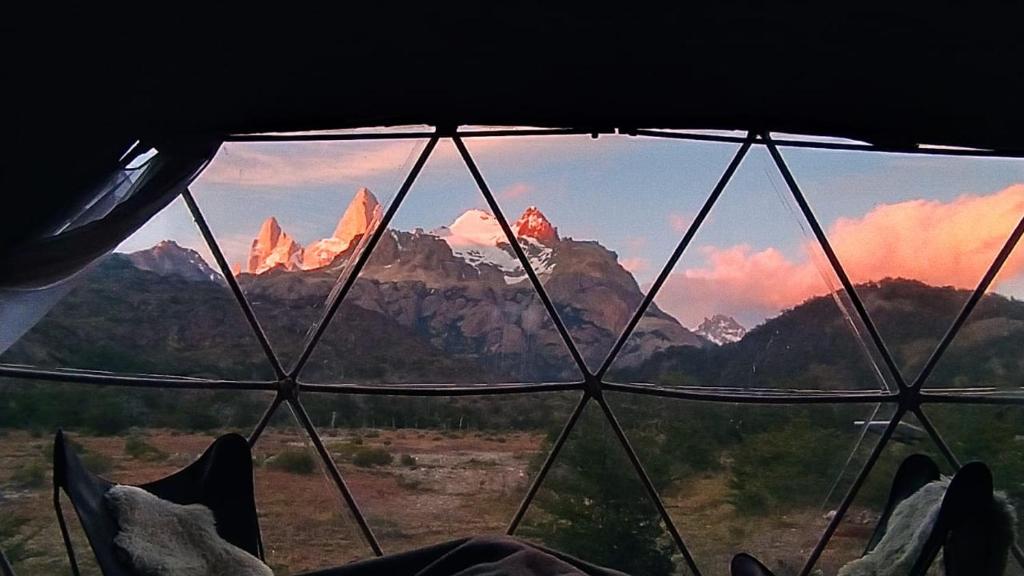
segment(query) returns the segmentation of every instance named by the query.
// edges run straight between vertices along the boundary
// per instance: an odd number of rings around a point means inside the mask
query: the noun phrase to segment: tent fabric
[[[511,537],[490,536],[484,537],[465,538],[411,551],[358,562],[340,567],[308,573],[303,576],[373,576],[381,574],[389,574],[395,576],[626,576],[622,572],[597,566],[564,554]]]
[[[94,262],[111,251],[177,197],[202,170],[217,150],[217,144],[201,142],[168,147],[141,166],[133,169],[122,167],[113,170],[99,186],[82,194],[81,209],[56,225],[50,233],[38,238],[27,238],[19,243],[11,243],[0,254],[0,319],[0,353],[4,352],[48,313],[50,309],[68,293]],[[121,161],[127,166],[128,156]]]
[[[6,271],[0,282],[1,288],[30,289],[47,287],[71,277],[96,259],[108,253],[181,194],[212,158],[219,145],[204,142],[171,147],[157,154],[136,183],[128,180],[118,170],[111,175],[109,184],[92,193],[95,202],[108,207],[101,216],[88,210],[64,231],[11,247],[0,261],[0,267]]]
[[[345,4],[315,12],[297,5],[267,9],[215,5],[192,11],[183,7],[75,5],[52,10],[25,3],[10,9],[1,25],[0,45],[10,57],[5,67],[5,138],[0,141],[0,189],[19,198],[19,208],[0,215],[0,248],[38,233],[78,201],[79,191],[103,181],[130,144],[140,139],[153,146],[183,138],[244,133],[406,125],[502,125],[576,127],[596,130],[642,128],[761,130],[852,138],[880,144],[910,146],[921,143],[1021,151],[1024,125],[1022,60],[1024,5],[979,3],[950,9],[922,1],[803,4],[724,1],[667,6],[524,3],[502,5],[461,3]],[[53,170],[55,151],[60,151],[61,169]]]

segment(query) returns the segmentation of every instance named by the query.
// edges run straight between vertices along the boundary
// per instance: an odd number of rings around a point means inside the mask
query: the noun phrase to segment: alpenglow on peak
[[[375,227],[380,220],[382,213],[381,205],[371,191],[364,187],[359,189],[348,205],[337,225],[332,236],[317,241],[304,248],[283,230],[275,217],[271,216],[262,224],[259,234],[252,244],[246,266],[242,271],[253,274],[260,274],[276,267],[281,267],[286,270],[307,270],[319,268],[329,265],[337,256],[349,248],[354,240]]]
[[[529,206],[511,227],[515,235],[520,238],[527,237],[532,238],[543,244],[548,246],[552,245],[558,241],[558,235],[557,230],[536,206]]]

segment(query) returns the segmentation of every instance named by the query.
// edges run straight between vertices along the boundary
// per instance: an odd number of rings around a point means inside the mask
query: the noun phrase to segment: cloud
[[[658,305],[676,316],[684,325],[695,326],[705,317],[717,313],[726,313],[749,325],[803,300],[810,296],[825,293],[827,286],[818,272],[809,262],[793,262],[775,247],[757,251],[746,244],[724,248],[705,246],[699,250],[707,262],[706,266],[690,268],[671,274],[656,298]]]
[[[1024,185],[1014,185],[991,195],[963,195],[949,202],[918,200],[878,206],[860,219],[842,218],[835,222],[828,233],[846,269],[855,282],[880,279],[886,276],[899,276],[917,279],[930,284],[974,288],[1024,212]],[[1008,277],[1021,271],[1022,258],[1017,258],[1003,274]]]
[[[627,249],[631,252],[640,252],[645,251],[649,243],[649,239],[644,236],[630,236],[625,238],[624,243]]]
[[[217,155],[201,176],[202,182],[259,187],[284,187],[317,184],[330,184],[362,179],[385,172],[400,170],[419,147],[400,141],[364,141],[357,144],[349,142],[230,143],[225,143]]]
[[[650,262],[648,259],[640,257],[633,258],[625,258],[620,260],[620,265],[628,271],[635,275],[639,273],[645,272],[650,269]]]
[[[950,285],[966,289],[974,288],[1024,212],[1024,185],[1015,185],[989,195],[964,195],[947,202],[920,200],[878,205],[862,217],[838,219],[827,230],[830,241],[851,280],[857,283],[892,277],[912,278],[934,285]],[[834,277],[826,262],[822,273],[810,257],[812,245],[798,258],[790,258],[775,248],[756,250],[747,244],[726,247],[704,246],[697,250],[705,263],[675,271],[657,296],[659,306],[674,314],[686,325],[693,326],[705,316],[718,312],[734,315],[742,322],[753,324],[812,297],[828,293],[833,288],[823,279]],[[992,289],[997,289],[1000,280],[1007,282],[1024,272],[1024,252],[1023,248],[1010,257]],[[683,259],[683,263],[695,261],[692,253]]]
[[[425,141],[397,140],[363,140],[357,141],[269,142],[226,142],[201,176],[201,182],[251,187],[294,187],[335,184],[362,180],[372,176],[390,172],[402,173],[409,167]],[[465,143],[478,164],[492,166],[533,162],[552,157],[565,158],[584,151],[585,143],[578,137],[517,137],[513,138],[468,138]],[[443,138],[429,160],[430,165],[450,168],[457,165],[464,171],[462,159],[451,142]],[[510,192],[524,194],[530,190],[513,186]]]
[[[676,213],[670,213],[668,217],[668,221],[671,228],[673,230],[680,233],[685,233],[693,220],[692,216],[688,214]]]
[[[534,186],[524,182],[517,182],[503,189],[498,193],[498,197],[506,200],[522,198],[534,194],[535,190]]]

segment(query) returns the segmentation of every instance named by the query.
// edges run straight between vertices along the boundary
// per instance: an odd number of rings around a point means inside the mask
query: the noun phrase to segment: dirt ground
[[[326,432],[324,441],[385,552],[395,552],[466,535],[503,532],[528,487],[530,463],[542,446],[542,436],[535,434],[446,433],[411,430],[342,430]],[[254,449],[257,502],[267,561],[279,576],[338,564],[373,556],[336,489],[318,467],[297,472],[273,464],[285,452],[313,452],[306,438],[294,429],[269,429]],[[721,474],[697,478],[666,493],[665,504],[705,575],[726,575],[730,557],[739,550],[755,553],[782,576],[799,571],[828,521],[824,510],[795,510],[790,514],[773,518],[741,516],[729,503],[726,477]],[[27,557],[16,562],[19,576],[34,576],[68,572],[51,502],[48,451],[52,439],[33,437],[22,431],[0,435],[0,545],[8,546],[27,535]],[[93,459],[110,468],[104,475],[118,482],[139,483],[162,477],[194,460],[209,444],[215,434],[183,434],[162,430],[145,430],[139,435],[156,453],[133,458],[125,453],[126,436],[110,437],[73,436]],[[817,568],[827,576],[860,553],[875,521],[873,512],[854,507],[837,531]],[[366,467],[353,464],[354,451],[374,448],[392,454],[391,463]],[[83,538],[77,535],[80,562],[89,574],[90,555]],[[36,467],[36,476],[18,471]],[[72,518],[68,524],[77,531],[77,522]]]
[[[398,430],[327,433],[325,443],[386,552],[399,551],[465,535],[502,532],[526,490],[528,463],[542,443],[539,435],[513,434],[498,436]],[[278,575],[345,563],[373,555],[334,486],[318,467],[309,474],[278,469],[266,463],[285,450],[314,453],[306,438],[295,431],[270,429],[258,441],[254,454],[256,463],[255,486],[267,561]],[[28,520],[16,532],[31,534],[30,547],[38,555],[18,563],[19,575],[50,574],[67,571],[50,495],[49,438],[35,438],[19,431],[0,436],[0,515]],[[132,458],[125,454],[125,437],[72,436],[91,454],[99,454],[109,460],[110,468],[104,475],[117,482],[140,483],[164,476],[194,460],[209,444],[214,435],[182,434],[150,429],[143,434],[145,442],[161,452],[160,457]],[[362,447],[380,447],[394,455],[392,464],[368,467],[355,466],[342,449],[358,437]],[[29,466],[45,467],[45,481],[28,487],[15,481],[16,471]],[[402,454],[415,458],[415,464],[401,464]],[[89,558],[83,536],[79,556]]]

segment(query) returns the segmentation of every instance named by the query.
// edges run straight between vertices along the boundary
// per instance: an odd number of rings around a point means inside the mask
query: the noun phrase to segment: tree
[[[528,517],[522,531],[523,535],[541,540],[547,545],[589,561],[634,574],[657,576],[671,574],[674,568],[672,558],[674,547],[663,528],[659,514],[649,499],[635,471],[599,410],[591,408],[580,418],[572,435],[562,449],[534,502],[535,513]],[[638,438],[639,445],[643,445],[644,463],[652,462],[652,480],[658,488],[667,484],[667,467],[657,460],[659,451],[654,438]]]

